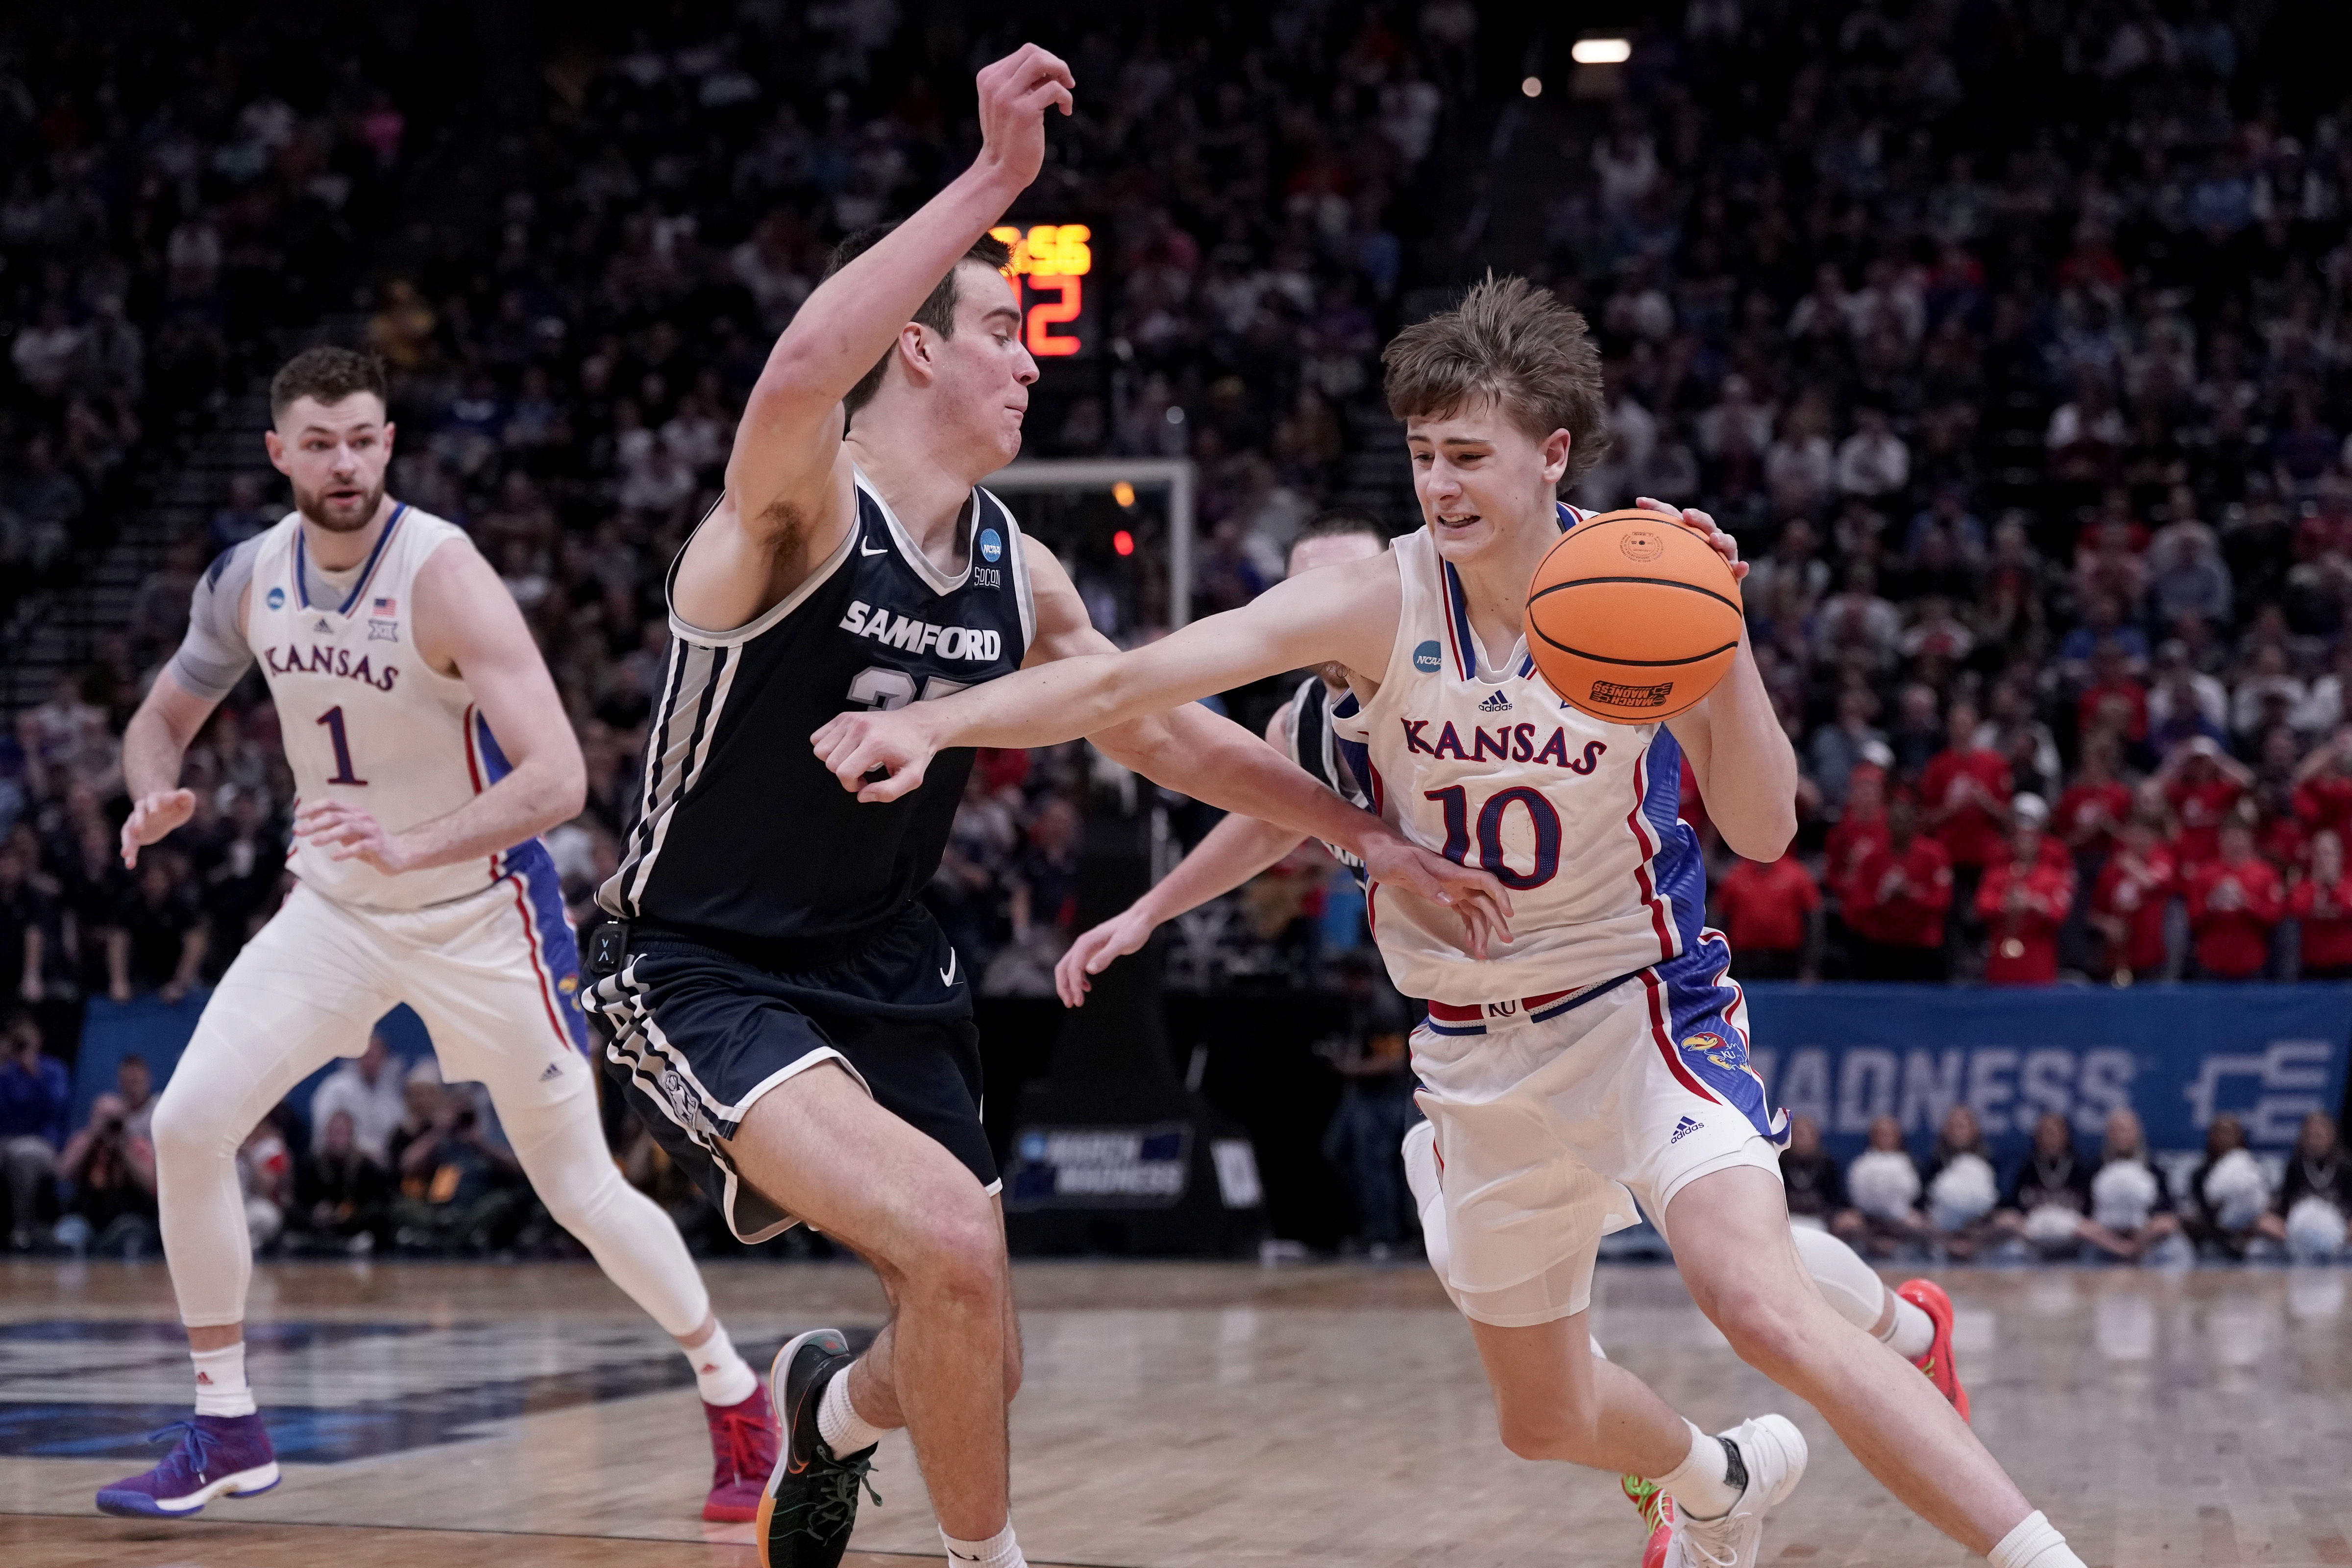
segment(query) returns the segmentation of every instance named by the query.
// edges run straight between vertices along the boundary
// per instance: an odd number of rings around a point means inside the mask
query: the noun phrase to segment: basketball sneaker
[[[1747,1472],[1747,1486],[1730,1511],[1717,1520],[1697,1521],[1675,1510],[1662,1568],[1753,1568],[1759,1557],[1763,1513],[1790,1496],[1803,1474],[1809,1454],[1800,1430],[1782,1415],[1767,1415],[1746,1422],[1718,1436],[1737,1448]]]
[[[95,1504],[102,1513],[128,1517],[173,1517],[194,1514],[214,1499],[224,1496],[251,1496],[273,1489],[282,1479],[270,1441],[258,1414],[227,1417],[199,1414],[148,1435],[150,1443],[178,1437],[166,1458],[153,1468],[98,1490]]]
[[[1952,1343],[1954,1310],[1947,1291],[1931,1280],[1916,1278],[1897,1287],[1896,1294],[1920,1309],[1934,1325],[1934,1336],[1928,1351],[1914,1362],[1958,1412],[1965,1423],[1970,1420],[1969,1398],[1958,1375]]]
[[[820,1438],[818,1411],[826,1385],[855,1361],[838,1330],[822,1329],[800,1334],[781,1348],[772,1366],[770,1390],[781,1448],[755,1513],[761,1568],[838,1568],[855,1524],[861,1488],[880,1503],[868,1478],[875,1445],[845,1456],[835,1456]]]
[[[1626,1498],[1633,1504],[1650,1531],[1642,1558],[1642,1568],[1662,1568],[1672,1536],[1675,1506],[1673,1499],[1650,1481],[1628,1474],[1620,1479]]]
[[[724,1406],[703,1402],[715,1461],[712,1482],[701,1516],[711,1522],[747,1522],[756,1520],[764,1485],[777,1460],[779,1447],[777,1422],[765,1390],[758,1390],[737,1405]]]

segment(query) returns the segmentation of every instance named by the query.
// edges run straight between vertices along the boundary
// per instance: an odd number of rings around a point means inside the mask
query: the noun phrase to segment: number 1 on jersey
[[[367,781],[355,775],[341,708],[338,706],[330,710],[316,721],[329,730],[336,764],[335,772],[325,781],[331,784],[365,785]]]

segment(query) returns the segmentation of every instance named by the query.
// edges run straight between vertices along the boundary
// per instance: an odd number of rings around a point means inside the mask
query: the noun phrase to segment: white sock
[[[1905,1298],[1889,1291],[1887,1295],[1895,1308],[1893,1322],[1880,1339],[1906,1359],[1916,1362],[1931,1349],[1934,1337],[1934,1325],[1924,1310]]]
[[[195,1373],[195,1408],[197,1415],[227,1417],[253,1415],[257,1410],[245,1371],[245,1343],[240,1341],[217,1350],[190,1352]]]
[[[818,1415],[820,1438],[837,1459],[877,1444],[886,1432],[866,1421],[856,1411],[849,1396],[849,1367],[845,1367],[831,1379],[821,1400]],[[1009,1526],[1003,1539],[1010,1542]]]
[[[710,1337],[693,1348],[682,1348],[693,1369],[699,1396],[705,1403],[721,1407],[740,1405],[758,1392],[760,1379],[737,1351],[722,1324],[716,1324]]]
[[[942,1529],[941,1535],[951,1568],[965,1568],[966,1563],[981,1568],[1026,1568],[1025,1561],[1014,1539],[1013,1529],[1009,1520],[1003,1529],[985,1542],[966,1542],[949,1536]]]
[[[2068,1547],[2062,1534],[2048,1522],[2043,1513],[2036,1511],[2019,1523],[1987,1555],[1994,1568],[2085,1568],[2080,1557]]]
[[[1673,1497],[1679,1510],[1693,1520],[1711,1520],[1725,1516],[1736,1506],[1744,1489],[1732,1486],[1727,1479],[1728,1458],[1721,1440],[1686,1421],[1692,1438],[1690,1452],[1680,1465],[1664,1476],[1649,1478],[1662,1490]]]

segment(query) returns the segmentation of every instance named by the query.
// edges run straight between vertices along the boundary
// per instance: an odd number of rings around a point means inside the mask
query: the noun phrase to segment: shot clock
[[[1093,319],[1087,310],[1086,285],[1092,269],[1091,228],[1084,224],[1040,224],[1023,228],[1008,225],[992,228],[991,235],[1012,248],[1012,259],[1003,270],[1022,298],[1024,346],[1039,360],[1090,354]]]

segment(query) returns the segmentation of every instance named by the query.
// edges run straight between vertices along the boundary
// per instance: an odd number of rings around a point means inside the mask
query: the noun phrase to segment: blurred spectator
[[[297,1163],[292,1227],[302,1243],[325,1249],[364,1253],[382,1244],[392,1188],[390,1176],[383,1165],[356,1144],[352,1112],[338,1108],[320,1121],[312,1150]]]
[[[2090,1184],[2090,1213],[2082,1227],[2082,1236],[2097,1252],[2122,1261],[2140,1261],[2180,1231],[2168,1183],[2162,1169],[2149,1160],[2141,1123],[2136,1112],[2119,1105],[2107,1118],[2100,1165]]]
[[[201,910],[186,881],[184,859],[173,850],[152,848],[142,856],[129,896],[122,902],[106,948],[110,994],[117,1003],[129,1001],[134,994],[152,991],[168,1004],[177,1004],[197,982],[208,938]]]
[[[2194,1244],[2231,1258],[2242,1258],[2270,1208],[2270,1179],[2247,1146],[2242,1121],[2234,1113],[2218,1112],[2207,1130],[2204,1158],[2189,1178],[2183,1227]]]
[[[2222,825],[2253,782],[2252,772],[2222,752],[2212,739],[2200,736],[2173,751],[2153,776],[2177,816],[2179,825],[2172,845],[2185,875],[2216,858]]]
[[[1996,1170],[1976,1114],[1967,1104],[1954,1104],[1945,1115],[1927,1168],[1927,1221],[1937,1247],[1954,1260],[1966,1261],[1977,1256],[1995,1234],[1994,1215],[2000,1196]]]
[[[2137,817],[2125,827],[2120,849],[2101,868],[2087,921],[2104,942],[2099,962],[2103,974],[2117,981],[2168,978],[2178,971],[2167,917],[2181,888],[2176,861],[2152,823]]]
[[[404,1249],[483,1253],[510,1243],[526,1215],[527,1190],[520,1185],[520,1167],[510,1152],[487,1135],[477,1102],[467,1086],[439,1085],[437,1073],[424,1077],[422,1061],[409,1078],[412,1110],[430,1100],[429,1119],[414,1130],[407,1120],[394,1132],[391,1147],[400,1190],[391,1204],[395,1242]]]
[[[381,1030],[372,1030],[361,1055],[345,1062],[318,1085],[308,1110],[314,1151],[322,1147],[328,1122],[339,1112],[351,1118],[351,1144],[368,1159],[382,1164],[386,1159],[391,1138],[407,1110],[402,1069]]]
[[[1850,1223],[1844,1234],[1849,1241],[1868,1255],[1884,1258],[1923,1238],[1927,1228],[1918,1208],[1923,1190],[1918,1169],[1904,1148],[1899,1122],[1891,1114],[1875,1117],[1869,1130],[1867,1147],[1849,1164],[1844,1179],[1857,1221]]]
[[[1736,968],[1743,980],[1814,978],[1817,974],[1821,936],[1822,891],[1812,874],[1794,854],[1786,854],[1769,865],[1740,859],[1715,886],[1721,921],[1730,942]]]
[[[1341,1096],[1323,1137],[1322,1154],[1345,1181],[1355,1205],[1360,1238],[1381,1257],[1402,1240],[1412,1207],[1397,1151],[1404,1132],[1418,1117],[1406,1045],[1413,1016],[1373,955],[1358,951],[1342,956],[1337,966],[1349,1013],[1345,1030],[1326,1053],[1342,1079]]]
[[[124,1054],[116,1066],[116,1092],[123,1105],[126,1129],[134,1139],[152,1142],[152,1130],[155,1109],[152,1070],[142,1055],[133,1052]]]
[[[2334,1262],[2341,1256],[2346,1242],[2347,1216],[2352,1216],[2352,1162],[2341,1145],[2335,1118],[2316,1110],[2305,1115],[2270,1212],[2263,1215],[2256,1227],[2258,1233],[2285,1246],[2292,1259],[2301,1262]]]
[[[67,1135],[71,1087],[64,1064],[43,1054],[41,1032],[29,1013],[21,1007],[10,1012],[5,1038],[0,1038],[0,1160],[5,1160],[11,1249],[22,1252],[31,1246]]]
[[[2255,855],[2252,833],[2243,822],[2232,818],[2220,827],[2218,858],[2189,874],[2185,889],[2198,972],[2206,978],[2231,980],[2261,978],[2270,963],[2272,932],[2285,912],[2284,882],[2275,868]]]
[[[2003,854],[2012,785],[2010,764],[1999,752],[1984,742],[1978,710],[1971,703],[1955,702],[1947,715],[1948,747],[1928,763],[1920,782],[1921,804],[1927,822],[1948,854],[1962,897],[1971,897],[1984,868]]]
[[[1954,898],[1954,875],[1948,854],[1936,838],[1918,831],[1916,809],[1906,797],[1897,797],[1887,809],[1888,839],[1862,857],[1844,894],[1844,920],[1858,938],[1857,976],[1874,980],[1939,981],[1945,977],[1946,918]]]
[[[2021,1239],[2031,1251],[2046,1259],[2071,1258],[2078,1254],[2082,1242],[2081,1226],[2091,1211],[2092,1170],[2075,1153],[2072,1130],[2064,1115],[2046,1110],[2036,1121],[2032,1151],[2013,1178],[2003,1207],[1995,1215],[1995,1226],[2002,1233]]]
[[[2054,865],[2043,854],[2044,836],[2040,825],[2022,814],[2011,833],[2009,856],[1988,870],[1977,897],[1977,914],[1987,929],[1990,943],[1983,976],[1988,984],[2032,985],[2053,984],[2057,975],[2059,931],[2073,902],[2074,879],[2070,866]]]
[[[2289,896],[2288,911],[2296,922],[2299,937],[2299,977],[2310,979],[2352,980],[2352,885],[2347,885],[2343,842],[2337,832],[2324,828],[2311,838],[2311,871],[2295,882]]]
[[[294,1163],[280,1123],[283,1110],[272,1109],[251,1129],[238,1149],[236,1163],[250,1244],[257,1253],[273,1246],[285,1226],[287,1210],[293,1198]]]
[[[1818,1124],[1810,1117],[1797,1114],[1790,1119],[1790,1140],[1779,1157],[1791,1222],[1849,1235],[1860,1220],[1849,1205],[1840,1163],[1822,1147]]]
[[[100,1094],[93,1102],[89,1122],[68,1140],[58,1163],[59,1180],[71,1184],[72,1194],[56,1228],[58,1244],[77,1256],[93,1252],[136,1258],[159,1243],[152,1143],[129,1131],[126,1109],[119,1096],[110,1091]]]

